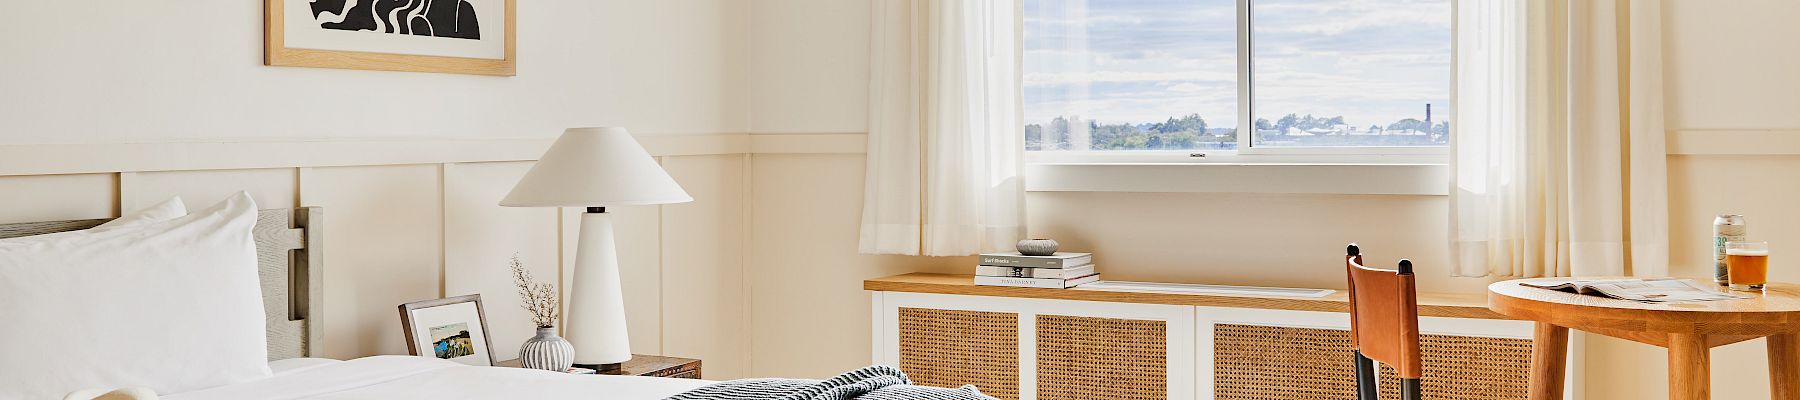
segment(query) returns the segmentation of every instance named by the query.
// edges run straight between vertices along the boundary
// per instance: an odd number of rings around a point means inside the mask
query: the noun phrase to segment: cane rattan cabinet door
[[[1078,316],[1036,315],[1037,398],[1047,400],[1117,399],[1124,400],[1160,400],[1169,398],[1169,370],[1168,321]]]
[[[897,366],[918,384],[951,388],[972,384],[984,393],[1002,399],[1164,399],[1195,400],[1196,348],[1194,308],[1185,306],[925,294],[919,293],[877,293],[875,304],[875,356],[877,362]]]
[[[1355,400],[1355,387],[1349,334],[1348,330],[1233,324],[1215,324],[1214,329],[1215,398],[1219,400]],[[1435,400],[1522,400],[1526,398],[1526,378],[1529,374],[1531,339],[1426,334],[1421,336],[1424,375],[1422,379],[1423,398]],[[1383,399],[1398,399],[1398,382],[1391,367],[1382,366],[1380,385]]]
[[[974,384],[985,394],[1002,399],[1017,399],[1019,392],[1019,314],[1013,313],[902,307],[898,311],[897,335],[899,342],[899,366],[915,383],[921,385],[953,388],[968,384]]]

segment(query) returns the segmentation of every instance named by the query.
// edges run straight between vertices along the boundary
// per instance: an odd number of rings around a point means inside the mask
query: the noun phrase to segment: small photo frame
[[[492,366],[496,363],[492,353],[479,294],[408,303],[400,305],[399,310],[408,349],[410,355],[445,359],[468,365],[481,366]]]

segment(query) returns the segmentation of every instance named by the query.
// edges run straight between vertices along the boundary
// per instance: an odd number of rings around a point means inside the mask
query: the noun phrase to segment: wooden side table
[[[1644,303],[1521,286],[1521,282],[1558,280],[1554,279],[1529,279],[1498,282],[1489,286],[1489,307],[1495,312],[1519,319],[1536,321],[1529,394],[1531,400],[1559,400],[1562,396],[1569,328],[1668,348],[1670,400],[1703,400],[1711,398],[1709,348],[1766,336],[1773,399],[1800,400],[1800,285],[1771,283],[1764,293],[1732,292],[1753,296],[1747,299],[1685,303]]]
[[[702,379],[701,360],[695,359],[646,355],[634,355],[632,359],[624,363],[619,371],[602,371],[601,374],[614,375],[646,376],[691,379]],[[518,358],[499,362],[497,365],[503,367],[521,367]]]

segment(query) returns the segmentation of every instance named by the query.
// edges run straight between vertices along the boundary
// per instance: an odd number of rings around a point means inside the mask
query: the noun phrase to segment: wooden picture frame
[[[286,4],[290,1],[300,2],[308,0],[265,0],[264,24],[265,28],[265,66],[280,66],[366,70],[510,76],[516,76],[516,0],[489,0],[503,2],[504,59],[500,59],[381,53],[373,52],[295,48],[289,47],[286,35]]]
[[[479,293],[433,300],[421,301],[403,304],[398,307],[406,345],[410,355],[447,359],[470,365],[485,366],[497,366],[497,360],[493,352]],[[415,331],[416,327],[432,330],[454,326],[466,329],[471,348],[471,353],[458,356],[448,356],[441,354],[422,354],[424,346],[420,339],[438,335],[429,331]],[[473,315],[452,315],[448,320],[457,324],[445,324],[446,318],[442,316],[435,316],[428,321],[421,321],[418,315],[422,311],[443,309],[447,307],[461,307],[466,304],[473,304]],[[473,340],[476,335],[480,336],[480,340]],[[421,336],[422,332],[431,336]],[[453,313],[458,310],[447,310]],[[478,325],[473,327],[467,325]]]

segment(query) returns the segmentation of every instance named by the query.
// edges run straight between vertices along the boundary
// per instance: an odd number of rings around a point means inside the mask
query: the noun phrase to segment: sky
[[[1235,0],[1025,0],[1024,94],[1026,123],[1043,123],[1059,115],[1076,115],[1106,124],[1156,122],[1197,112],[1213,127],[1235,127],[1237,91],[1236,14]],[[1425,103],[1433,103],[1434,121],[1445,121],[1451,71],[1450,0],[1252,0],[1256,117],[1274,120],[1289,113],[1344,117],[1351,126],[1385,125],[1404,118],[1423,119]]]

